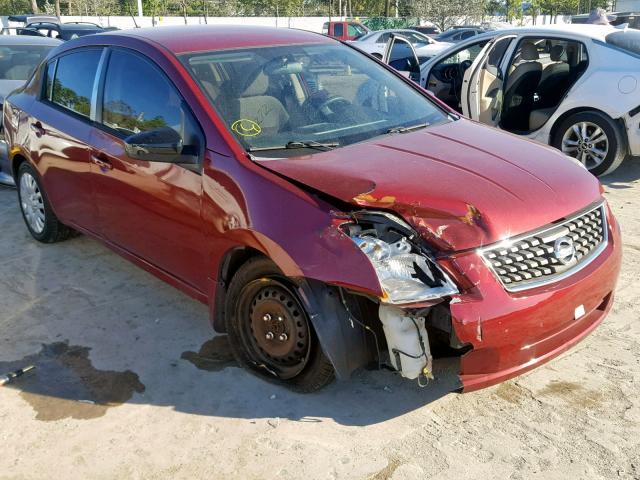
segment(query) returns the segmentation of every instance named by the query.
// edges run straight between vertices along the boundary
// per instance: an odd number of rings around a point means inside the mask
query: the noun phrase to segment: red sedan
[[[515,376],[558,355],[591,332],[610,309],[621,260],[620,231],[597,182],[581,165],[556,150],[465,120],[392,69],[348,46],[322,35],[286,29],[203,26],[131,30],[88,36],[57,47],[24,88],[6,98],[3,114],[12,170],[27,228],[35,239],[45,243],[63,240],[76,231],[92,236],[145,269],[209,306],[213,328],[228,335],[237,360],[256,374],[302,391],[312,391],[367,364],[388,365],[405,377],[424,381],[433,377],[433,356],[460,357],[460,387],[469,391]]]

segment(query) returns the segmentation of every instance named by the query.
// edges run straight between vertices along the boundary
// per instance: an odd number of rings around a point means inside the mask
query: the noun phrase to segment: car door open
[[[499,124],[503,104],[504,84],[503,60],[508,49],[515,37],[510,36],[499,38],[488,44],[467,71],[463,82],[462,95],[462,102],[463,112],[466,116],[483,123],[495,126]]]
[[[391,34],[386,46],[383,58],[383,62],[394,68],[407,77],[417,82],[420,82],[420,69],[418,57],[414,48],[410,41],[399,35]]]

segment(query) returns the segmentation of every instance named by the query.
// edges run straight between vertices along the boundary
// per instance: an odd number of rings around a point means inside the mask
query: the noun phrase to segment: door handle
[[[96,164],[103,172],[113,169],[113,165],[106,155],[100,152],[93,152],[91,155],[91,159],[92,163]]]
[[[46,131],[39,120],[35,122],[30,124],[31,129],[35,132],[38,137],[42,136],[46,134]]]

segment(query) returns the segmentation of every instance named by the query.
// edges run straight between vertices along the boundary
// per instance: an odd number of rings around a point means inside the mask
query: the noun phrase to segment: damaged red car
[[[35,240],[55,243],[78,231],[97,239],[145,269],[208,305],[214,330],[227,333],[238,362],[255,373],[300,391],[313,391],[368,364],[389,366],[410,380],[433,378],[433,356],[459,357],[460,388],[469,391],[502,381],[546,362],[586,337],[610,310],[621,261],[621,234],[597,180],[576,162],[553,149],[466,120],[397,72],[355,49],[327,37],[303,31],[249,27],[193,26],[131,30],[89,36],[58,46],[25,86],[5,99],[3,114],[11,164],[26,225]]]

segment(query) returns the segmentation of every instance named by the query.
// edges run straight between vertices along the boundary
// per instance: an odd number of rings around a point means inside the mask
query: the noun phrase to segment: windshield
[[[408,31],[404,30],[399,32],[400,35],[408,39],[413,45],[420,44],[427,44],[431,43],[429,38],[417,32]]]
[[[640,31],[633,29],[623,29],[625,30],[616,31],[607,35],[605,39],[608,44],[615,46],[633,54],[640,55]]]
[[[181,56],[184,62],[230,130],[247,150],[287,145],[291,142],[313,142],[330,143],[332,149],[386,134],[393,129],[418,125],[429,125],[447,121],[447,115],[419,92],[363,54],[341,44],[315,44],[311,45],[291,45],[188,54]],[[276,152],[278,156],[299,154],[299,150],[283,150]]]
[[[52,47],[50,46],[38,46],[13,45],[9,46],[0,46],[0,80],[13,80],[26,81],[35,69],[46,56]]]

